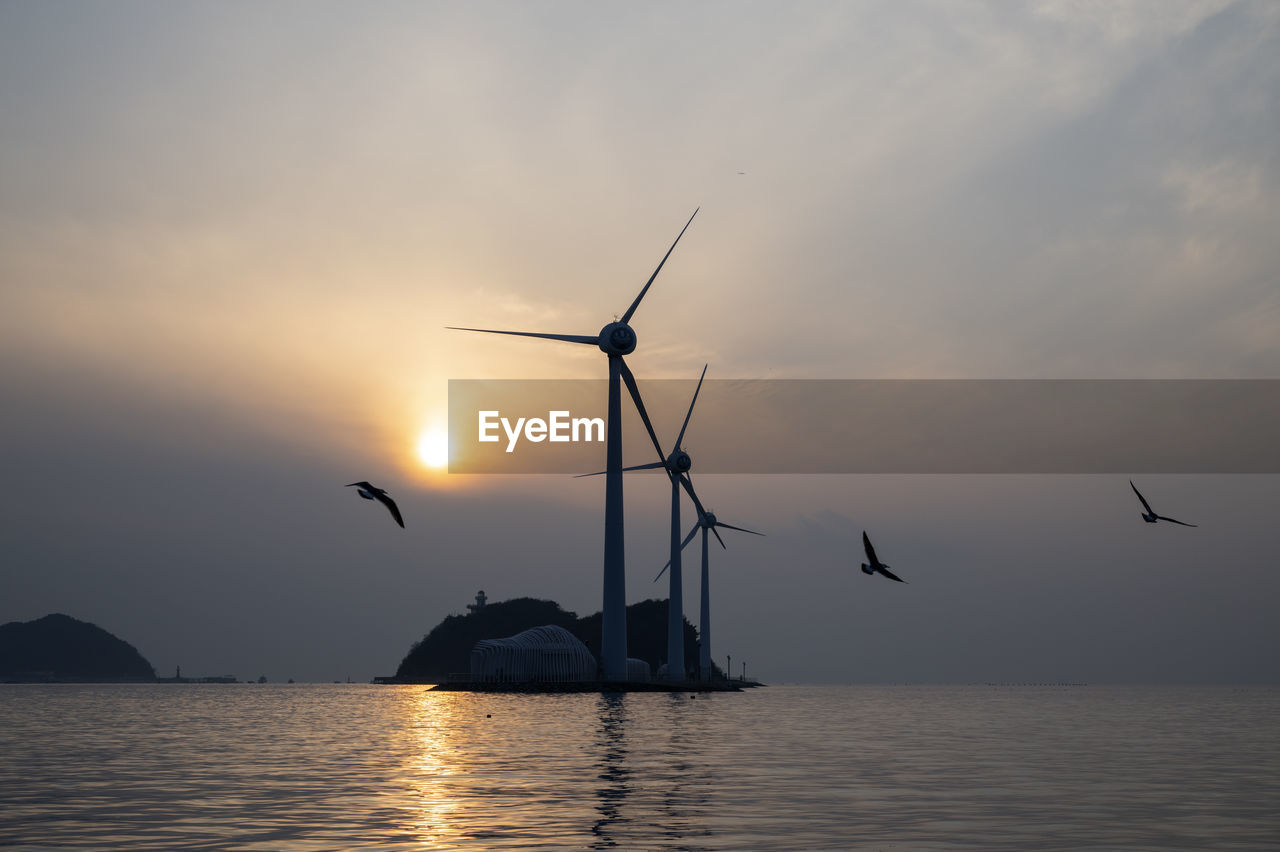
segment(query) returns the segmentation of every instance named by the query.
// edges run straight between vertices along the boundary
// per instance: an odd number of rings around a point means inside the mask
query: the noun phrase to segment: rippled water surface
[[[1276,849],[1280,842],[1280,689],[1125,687],[772,687],[721,695],[660,694],[529,696],[432,692],[424,687],[339,685],[0,685],[0,848],[316,850],[546,849],[801,850],[850,849]]]

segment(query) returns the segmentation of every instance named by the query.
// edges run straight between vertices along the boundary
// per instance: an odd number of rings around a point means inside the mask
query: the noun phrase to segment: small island
[[[680,675],[668,677],[666,662],[667,601],[652,599],[627,606],[628,655],[643,676],[625,683],[601,683],[592,657],[591,673],[559,678],[498,676],[489,679],[476,676],[475,652],[525,636],[557,636],[561,644],[558,653],[586,652],[597,655],[601,638],[601,613],[580,618],[554,601],[524,597],[490,604],[482,590],[466,615],[449,615],[410,649],[393,676],[376,678],[376,682],[398,684],[434,684],[442,690],[542,692],[572,692],[623,689],[630,691],[733,691],[756,682],[728,680],[716,665],[706,678],[700,678],[697,669],[697,630],[685,619],[683,624],[685,655]]]
[[[156,673],[152,665],[130,644],[97,626],[59,613],[54,613],[29,622],[10,622],[0,626],[0,683],[156,682]]]

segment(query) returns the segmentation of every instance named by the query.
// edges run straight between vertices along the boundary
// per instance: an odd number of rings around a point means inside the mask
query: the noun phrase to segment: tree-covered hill
[[[0,680],[105,681],[154,681],[156,677],[153,667],[133,646],[95,625],[61,614],[51,614],[29,622],[11,622],[0,626]]]
[[[469,672],[471,649],[479,640],[505,638],[540,625],[556,625],[573,632],[598,658],[601,636],[601,617],[599,613],[579,619],[575,613],[563,610],[556,602],[530,598],[518,598],[508,601],[489,604],[466,615],[450,615],[413,646],[400,664],[395,677],[402,682],[435,683],[444,681],[449,674]],[[667,602],[663,600],[648,600],[627,607],[628,656],[645,660],[656,670],[666,657]],[[686,668],[695,667],[697,658],[696,631],[686,618],[684,623]]]
[[[556,625],[572,631],[577,622],[576,614],[565,611],[555,602],[530,598],[518,598],[508,601],[489,604],[466,615],[450,615],[437,625],[421,640],[414,644],[397,669],[396,678],[401,681],[435,683],[444,681],[449,673],[468,672],[471,649],[478,640],[507,637],[539,625]]]

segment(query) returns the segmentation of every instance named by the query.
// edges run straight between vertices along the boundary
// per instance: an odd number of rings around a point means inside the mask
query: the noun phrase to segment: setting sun
[[[449,448],[447,430],[432,427],[425,430],[420,434],[417,444],[417,454],[421,462],[431,468],[445,468],[448,464],[449,459],[448,454]]]

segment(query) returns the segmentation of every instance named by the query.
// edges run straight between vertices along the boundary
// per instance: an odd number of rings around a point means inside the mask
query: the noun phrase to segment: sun
[[[423,431],[419,436],[416,448],[418,457],[423,464],[430,468],[442,469],[448,466],[449,458],[449,444],[447,430],[433,427]]]

